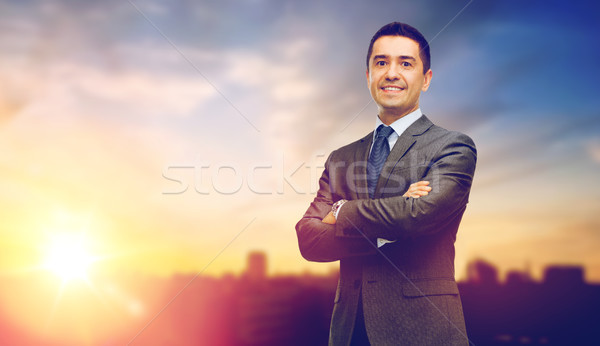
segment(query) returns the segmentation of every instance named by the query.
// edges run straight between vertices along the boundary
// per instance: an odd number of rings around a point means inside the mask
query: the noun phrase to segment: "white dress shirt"
[[[400,118],[394,122],[389,126],[393,128],[394,132],[388,136],[388,140],[390,151],[392,150],[400,135],[411,125],[423,115],[419,107],[418,109]],[[374,144],[377,128],[383,123],[377,115],[375,127],[373,134],[373,142]],[[372,145],[370,149],[372,151]]]

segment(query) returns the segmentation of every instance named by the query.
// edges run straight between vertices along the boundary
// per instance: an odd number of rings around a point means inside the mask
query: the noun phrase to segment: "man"
[[[383,27],[372,37],[367,56],[367,85],[379,111],[374,132],[357,141],[332,152],[326,162],[316,197],[296,227],[300,251],[307,260],[321,262],[340,261],[340,277],[336,293],[330,332],[329,345],[463,345],[468,343],[460,298],[454,275],[454,244],[459,224],[467,204],[476,162],[476,150],[473,142],[468,136],[438,127],[422,114],[419,107],[420,92],[427,90],[432,78],[428,43],[419,31],[406,24],[394,22]]]

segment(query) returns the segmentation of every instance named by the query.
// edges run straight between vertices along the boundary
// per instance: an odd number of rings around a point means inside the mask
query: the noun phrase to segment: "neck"
[[[382,122],[386,125],[390,125],[397,120],[411,113],[419,108],[418,104],[412,108],[408,110],[388,109],[384,109],[380,108],[379,111],[379,117]]]

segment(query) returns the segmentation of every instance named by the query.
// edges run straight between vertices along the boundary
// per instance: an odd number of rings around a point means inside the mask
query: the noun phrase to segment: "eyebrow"
[[[398,57],[402,60],[411,60],[416,61],[416,58],[415,58],[411,56],[406,55],[402,55]],[[387,55],[375,55],[374,57],[373,55],[373,60],[382,59],[389,59],[389,56]]]

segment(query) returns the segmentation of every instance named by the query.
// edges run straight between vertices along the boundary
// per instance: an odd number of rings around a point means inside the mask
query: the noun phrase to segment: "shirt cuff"
[[[333,216],[337,221],[339,213],[344,204],[348,201],[346,200],[341,200],[338,202],[339,204],[336,208]]]
[[[377,238],[377,247],[379,248],[386,244],[391,243],[393,243],[397,240],[393,240],[393,241],[382,238]]]

